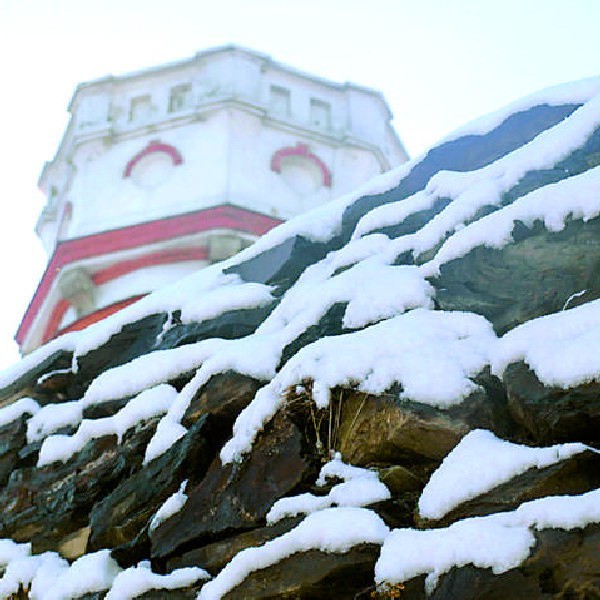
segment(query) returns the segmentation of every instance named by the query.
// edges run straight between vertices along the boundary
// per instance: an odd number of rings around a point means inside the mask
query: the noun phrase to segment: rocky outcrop
[[[103,599],[122,577],[140,598],[433,598],[437,600],[527,598],[586,599],[600,597],[600,405],[599,399],[600,273],[599,131],[590,93],[579,102],[551,99],[482,124],[434,149],[364,196],[333,205],[266,238],[206,276],[172,291],[168,304],[149,298],[89,329],[54,341],[1,378],[0,403],[0,597],[23,598],[54,585],[49,574],[86,582],[73,597]],[[250,285],[265,292],[260,302],[228,310],[209,294],[216,284],[236,294]],[[210,309],[206,319],[186,319],[181,306],[195,302]]]

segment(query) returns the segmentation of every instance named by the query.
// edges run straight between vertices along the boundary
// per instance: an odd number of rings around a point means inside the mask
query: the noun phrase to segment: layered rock
[[[60,577],[63,597],[98,598],[434,598],[592,598],[600,595],[600,498],[598,382],[600,378],[600,170],[600,81],[594,80],[548,92],[471,126],[418,159],[373,182],[370,192],[347,197],[272,231],[240,255],[205,270],[174,287],[152,295],[96,325],[52,341],[0,377],[0,537],[0,596],[54,598]]]

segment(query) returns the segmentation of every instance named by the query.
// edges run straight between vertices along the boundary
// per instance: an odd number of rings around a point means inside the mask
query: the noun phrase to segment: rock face
[[[311,464],[301,455],[301,434],[292,422],[278,415],[257,443],[248,459],[240,465],[222,465],[218,457],[214,460],[202,482],[189,492],[187,502],[183,508],[160,526],[151,536],[153,558],[164,559],[177,553],[181,547],[200,546],[229,534],[244,531],[261,525],[274,500],[293,493],[302,483]]]
[[[101,323],[52,342],[0,377],[0,597],[51,598],[59,575],[67,597],[114,598],[120,580],[129,581],[130,598],[281,598],[588,599],[600,597],[600,174],[600,80],[569,93],[523,104],[519,109],[472,127],[373,187],[373,192],[289,223],[222,265],[215,265],[163,296],[150,296]],[[486,430],[499,454],[461,456],[460,447],[477,430]],[[432,516],[419,503],[435,484],[439,499],[459,498]],[[404,549],[386,558],[393,544]]]

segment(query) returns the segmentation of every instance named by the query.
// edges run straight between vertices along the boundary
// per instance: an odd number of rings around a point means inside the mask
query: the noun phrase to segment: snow
[[[13,403],[0,408],[0,428],[11,423],[18,419],[24,414],[35,415],[40,409],[39,405],[33,398],[24,397]]]
[[[100,404],[113,399],[122,398],[139,393],[148,387],[157,385],[175,378],[181,374],[193,371],[213,353],[218,350],[220,340],[209,340],[166,350],[159,350],[145,354],[123,365],[107,370],[94,379],[84,394],[83,400],[86,405]]]
[[[144,561],[135,567],[131,567],[119,573],[114,580],[111,588],[104,600],[128,600],[137,597],[150,590],[172,590],[189,586],[201,579],[207,579],[211,576],[203,569],[196,567],[191,567],[176,569],[166,575],[161,575],[153,573],[148,562]]]
[[[75,340],[77,339],[79,332],[72,332],[64,335],[44,345],[22,358],[12,366],[5,369],[0,373],[0,389],[3,389],[28,373],[49,358],[55,353],[61,350],[70,351],[75,347]]]
[[[254,399],[239,415],[234,425],[234,435],[221,451],[221,460],[225,463],[239,460],[249,450],[256,435],[284,402],[283,391],[306,380],[313,380],[313,398],[319,409],[328,406],[330,388],[357,385],[357,389],[372,394],[381,394],[395,383],[400,383],[403,389],[402,398],[446,408],[459,403],[477,388],[471,378],[479,373],[490,360],[489,351],[496,338],[490,323],[481,316],[469,313],[433,311],[422,309],[416,309],[353,333],[320,339],[302,349],[286,363],[279,373],[264,387],[259,390]]]
[[[552,106],[558,106],[566,104],[577,104],[587,102],[600,93],[600,77],[591,77],[582,80],[561,84],[544,89],[517,100],[487,115],[480,117],[461,127],[439,141],[436,146],[468,135],[483,135],[500,125],[504,120],[513,114],[544,104]]]
[[[355,479],[369,478],[368,479],[379,477],[374,471],[356,466],[343,462],[341,453],[336,452],[333,458],[322,467],[316,482],[317,486],[321,487],[326,485],[328,479],[341,479],[346,482]]]
[[[38,555],[30,555],[30,544],[16,544],[10,540],[0,540],[0,560],[6,567],[0,582],[0,596],[4,598],[17,593],[19,586],[30,587],[29,596],[34,600],[67,600],[80,597],[84,594],[102,591],[109,588],[120,570],[117,564],[110,556],[110,550],[103,550],[82,556],[71,565],[55,552],[48,552]]]
[[[404,199],[375,207],[362,217],[358,222],[353,232],[352,237],[353,240],[361,239],[375,230],[384,228],[390,226],[396,225],[417,212],[430,209],[437,198],[432,194],[430,189],[426,188]]]
[[[308,493],[281,499],[274,504],[266,516],[267,523],[272,524],[286,517],[313,513],[332,506],[349,507],[361,507],[389,499],[391,495],[387,488],[378,478],[376,472],[343,463],[340,453],[336,453],[334,459],[323,466],[316,485],[324,486],[327,477],[335,477],[340,478],[344,481],[334,486],[326,496],[318,496]]]
[[[600,299],[577,307],[531,320],[513,329],[501,338],[495,350],[492,362],[492,370],[500,378],[508,365],[522,360],[534,371],[536,375],[545,385],[567,388],[598,380],[600,376]]]
[[[31,551],[31,543],[17,543],[9,539],[0,539],[0,566],[4,567],[12,561],[20,559],[30,555]]]
[[[212,319],[227,311],[260,307],[274,301],[271,293],[274,288],[259,283],[239,283],[235,286],[219,287],[199,297],[188,297],[186,302],[181,304],[181,323],[200,322]]]
[[[389,529],[377,514],[365,508],[346,507],[344,508],[328,508],[309,515],[295,528],[279,537],[269,541],[260,547],[248,548],[238,553],[221,571],[215,578],[204,585],[198,596],[198,600],[209,600],[218,599],[238,585],[252,572],[270,566],[295,553],[311,550],[319,550],[323,552],[346,552],[355,545],[363,543],[381,544],[389,533]]]
[[[139,423],[165,413],[176,398],[177,392],[171,385],[163,384],[144,391],[130,401],[113,416],[97,419],[86,419],[82,421],[78,429],[74,435],[51,435],[44,440],[40,449],[37,466],[42,467],[57,461],[65,462],[82,449],[90,440],[109,435],[116,435],[120,443],[125,432]]]
[[[507,527],[504,521],[495,516],[476,519],[466,519],[444,529],[426,530],[400,529],[392,531],[383,544],[380,556],[375,567],[375,579],[377,584],[403,582],[426,572],[426,590],[430,593],[434,590],[440,576],[454,566],[459,567],[469,564],[482,568],[491,568],[496,575],[517,566],[526,559],[535,542],[534,534],[526,527]]]
[[[356,286],[347,306],[342,323],[345,329],[357,329],[394,316],[415,308],[433,308],[432,298],[434,294],[434,289],[423,277],[416,268],[408,266],[394,266],[382,264],[375,261],[366,261],[357,265],[350,270],[343,273],[342,277],[350,273],[362,272],[364,276]]]
[[[84,594],[109,589],[115,578],[121,570],[110,555],[110,551],[105,549],[94,553],[85,555],[79,558],[64,572],[57,579],[53,586],[43,592],[43,600],[61,600],[69,598],[76,598]]]
[[[377,254],[384,246],[383,236],[373,236],[336,252],[332,252],[322,260],[308,267],[301,275],[293,287],[286,292],[280,302],[256,331],[256,335],[277,334],[279,347],[277,357],[283,347],[295,339],[309,327],[316,324],[335,303],[348,303],[343,322],[345,328],[356,328],[389,317],[413,308],[422,307],[431,308],[433,289],[413,267],[387,265]],[[351,264],[357,255],[363,258],[359,263]],[[347,269],[338,273],[341,268]]]
[[[99,322],[91,325],[84,330],[68,333],[52,341],[31,353],[13,366],[5,370],[0,376],[0,388],[6,387],[58,351],[73,352],[72,371],[77,372],[77,358],[84,355],[105,343],[126,325],[153,314],[168,313],[181,309],[183,319],[211,318],[225,311],[242,307],[249,308],[262,305],[271,301],[270,287],[259,284],[243,282],[237,275],[227,275],[222,272],[233,260],[228,261],[207,267],[173,284],[155,292]]]
[[[27,421],[27,442],[31,443],[42,439],[60,428],[71,425],[76,425],[82,420],[83,408],[81,401],[72,401],[58,404],[50,404],[43,407],[31,418]]]
[[[156,430],[147,447],[145,452],[143,464],[146,465],[159,456],[166,452],[170,448],[187,433],[187,429],[176,420],[175,420],[167,413],[158,424]]]
[[[415,233],[398,237],[389,244],[387,261],[392,262],[395,257],[409,250],[416,256],[436,247],[449,234],[453,234],[449,240],[454,240],[458,231],[461,235],[449,245],[455,248],[455,257],[463,255],[456,251],[461,244],[470,247],[486,242],[497,245],[510,242],[510,230],[502,235],[495,232],[493,221],[487,220],[488,229],[470,229],[468,233],[460,230],[476,215],[478,210],[486,206],[499,206],[504,193],[510,190],[529,171],[550,168],[584,144],[600,123],[600,95],[576,110],[569,118],[542,132],[534,139],[481,169],[465,172],[440,171],[431,178],[424,189],[404,200],[374,209],[359,221],[353,234],[355,238],[377,229],[398,223],[415,212],[431,208],[437,200],[446,198],[453,201]],[[561,229],[565,218],[572,209],[575,217],[590,218],[587,212],[597,214],[596,202],[588,209],[585,201],[581,202],[582,194],[598,187],[596,176],[583,174],[582,180],[574,183],[559,182],[565,185],[565,193],[556,201],[549,202],[548,198],[557,191],[552,185],[527,200],[520,198],[519,210],[540,215],[553,230]],[[431,266],[437,267],[448,260],[438,253],[437,260]],[[567,196],[573,192],[578,198],[571,201]],[[436,273],[430,269],[424,273],[430,275]],[[509,212],[505,218],[509,220],[513,213]],[[563,195],[567,205],[563,207]]]
[[[478,245],[493,248],[501,248],[512,241],[512,231],[516,222],[520,221],[527,226],[531,226],[536,220],[542,221],[547,230],[555,232],[561,231],[564,227],[567,217],[586,221],[598,216],[600,212],[600,193],[591,193],[596,190],[600,192],[600,166],[585,172],[535,190],[523,196],[510,205],[480,219],[457,232],[446,241],[429,264],[422,268],[426,276],[437,274],[441,265],[463,256]]]
[[[455,566],[459,567],[471,564],[480,568],[491,568],[495,574],[502,573],[521,564],[528,556],[535,543],[533,529],[541,530],[549,528],[570,529],[581,528],[600,521],[600,489],[578,496],[553,496],[532,501],[524,504],[514,511],[464,519],[445,528],[429,530],[399,529],[392,531],[383,544],[380,556],[375,566],[375,579],[378,584],[403,582],[422,574],[427,574],[426,589],[429,593],[435,589],[440,576]]]
[[[152,519],[149,526],[149,531],[151,532],[159,526],[163,522],[173,515],[180,511],[186,503],[188,497],[185,492],[188,481],[187,479],[182,482],[178,491],[171,495],[162,505],[155,514]]]
[[[567,309],[572,300],[574,300],[584,295],[588,291],[587,289],[583,289],[570,295],[564,303],[562,309],[563,311]]]
[[[210,339],[200,343],[206,352],[206,358],[194,376],[183,388],[167,413],[159,423],[157,429],[146,450],[144,462],[149,462],[164,452],[188,431],[180,423],[191,400],[201,387],[214,375],[231,370],[259,380],[268,380],[274,376],[280,352],[280,347],[264,336],[251,335],[241,339],[227,340]],[[218,347],[218,352],[211,353],[211,349]]]
[[[5,598],[17,593],[20,586],[31,587],[30,597],[36,600],[45,600],[45,593],[51,590],[57,578],[67,572],[69,567],[68,562],[55,553],[47,552],[43,554],[34,556],[26,555],[11,561],[7,564],[4,574],[0,580],[0,597]],[[70,598],[66,594],[63,598]]]
[[[559,444],[543,448],[534,448],[508,442],[497,438],[492,432],[480,429],[469,432],[447,456],[432,476],[423,490],[418,504],[420,517],[431,519],[439,519],[460,504],[480,495],[532,468],[540,469],[554,464],[586,450],[588,446],[578,443]]]

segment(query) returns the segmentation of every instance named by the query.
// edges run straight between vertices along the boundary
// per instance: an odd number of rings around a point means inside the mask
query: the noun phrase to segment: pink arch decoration
[[[146,147],[133,157],[127,164],[124,171],[123,176],[125,178],[130,176],[133,169],[140,160],[149,155],[158,152],[167,153],[171,158],[174,165],[179,165],[183,163],[183,159],[181,154],[174,146],[155,140],[148,142]]]
[[[332,175],[326,164],[316,155],[311,153],[307,145],[299,142],[295,146],[285,147],[278,150],[273,154],[271,161],[271,170],[277,173],[281,173],[282,160],[287,157],[297,156],[305,158],[317,165],[321,172],[324,186],[331,187],[332,183]]]

